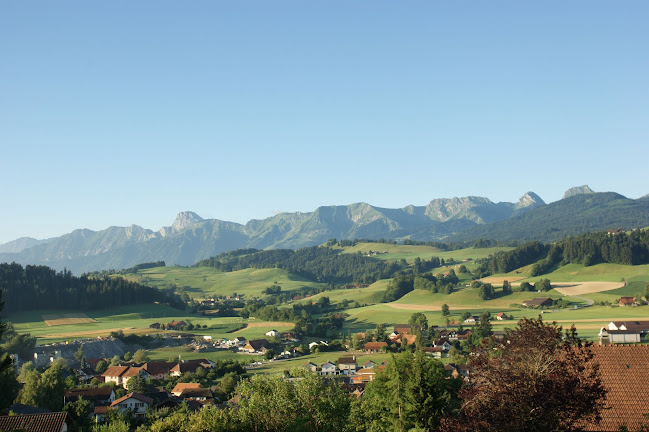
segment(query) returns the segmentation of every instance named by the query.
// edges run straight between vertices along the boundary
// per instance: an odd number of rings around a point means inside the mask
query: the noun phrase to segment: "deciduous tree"
[[[576,336],[574,327],[564,333],[561,327],[554,324],[545,324],[540,316],[538,319],[522,319],[515,330],[507,332],[504,342],[485,344],[471,352],[470,363],[472,369],[471,384],[464,386],[460,393],[463,403],[458,417],[444,419],[441,430],[446,432],[465,431],[507,432],[512,431],[567,431],[578,430],[581,423],[599,420],[605,392],[588,346],[583,344]]]

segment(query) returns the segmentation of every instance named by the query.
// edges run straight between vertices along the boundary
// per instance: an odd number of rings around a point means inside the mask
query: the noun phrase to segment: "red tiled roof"
[[[118,405],[118,404],[131,398],[136,399],[142,402],[146,403],[150,405],[153,403],[153,399],[136,392],[132,392],[116,400],[110,405],[112,407]]]
[[[169,372],[176,364],[175,362],[157,361],[151,361],[153,362],[148,362],[143,365],[143,369],[147,371],[151,375],[156,375],[169,373]]]
[[[105,377],[118,377],[125,373],[129,368],[129,366],[111,366],[100,376]]]
[[[199,397],[212,398],[213,396],[211,389],[207,388],[184,388],[180,394],[180,398],[197,398]]]
[[[143,371],[143,368],[139,367],[130,367],[123,373],[122,377],[131,377],[140,374],[141,371]]]
[[[175,394],[176,393],[180,393],[184,390],[186,389],[197,388],[201,388],[201,384],[199,383],[177,383],[175,387],[173,389],[171,393]]]
[[[364,349],[367,350],[379,350],[383,347],[387,347],[387,343],[385,342],[369,342],[365,344]]]
[[[0,416],[0,430],[5,431],[14,431],[18,430],[26,432],[61,432],[65,424],[71,424],[72,420],[66,412],[31,414],[8,416]]]
[[[93,412],[96,415],[100,414],[101,415],[105,414],[108,410],[111,407],[107,406],[95,406]]]
[[[94,400],[105,400],[109,399],[113,391],[112,387],[100,387],[96,388],[90,388],[74,389],[68,390],[65,394],[66,400],[72,400],[81,397],[85,399]]]
[[[603,385],[607,391],[605,400],[606,406],[602,413],[602,421],[596,425],[587,425],[585,431],[619,431],[621,426],[625,426],[630,430],[639,430],[641,426],[649,426],[649,420],[644,416],[649,410],[649,361],[649,346],[631,345],[616,345],[612,346],[593,346],[594,359],[599,365],[599,369]]]
[[[647,331],[649,330],[649,321],[627,321],[623,322],[619,321],[612,322],[619,329],[622,325],[628,330]]]

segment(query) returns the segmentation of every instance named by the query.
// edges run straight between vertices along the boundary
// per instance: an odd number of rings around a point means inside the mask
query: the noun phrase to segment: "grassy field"
[[[373,304],[379,302],[386,290],[389,280],[380,280],[365,288],[360,288],[324,291],[299,302],[315,302],[322,297],[328,297],[332,303],[337,303],[345,299],[362,304]]]
[[[290,330],[293,324],[268,323],[253,319],[243,319],[239,317],[210,317],[199,315],[193,315],[164,305],[139,305],[119,308],[94,311],[88,311],[87,315],[97,321],[91,323],[60,325],[53,327],[47,325],[43,320],[42,315],[50,313],[64,313],[60,311],[49,311],[41,310],[20,313],[3,317],[3,320],[13,322],[16,330],[22,333],[29,333],[38,338],[38,343],[43,343],[70,340],[108,335],[112,331],[122,330],[126,334],[144,334],[149,333],[154,334],[160,332],[149,328],[149,325],[155,322],[166,323],[176,320],[182,320],[194,324],[206,325],[213,328],[194,330],[193,333],[200,335],[209,335],[215,338],[234,338],[232,330],[244,326],[250,326],[236,332],[236,336],[243,336],[250,339],[263,337],[266,332],[272,329],[283,331]]]
[[[220,272],[213,268],[207,267],[157,267],[138,271],[136,274],[131,274],[124,276],[126,279],[159,288],[163,288],[170,284],[174,284],[185,289],[190,296],[199,299],[220,295],[225,296],[230,296],[234,294],[243,295],[248,298],[255,296],[260,297],[265,288],[275,284],[279,284],[284,292],[296,291],[304,287],[325,287],[325,285],[310,281],[281,269],[248,269],[230,272]]]
[[[533,283],[542,277],[555,282],[626,282],[625,286],[607,291],[565,297],[555,289],[545,293],[516,293],[506,296],[498,296],[500,289],[496,290],[497,298],[488,301],[480,300],[475,289],[463,287],[449,295],[419,290],[412,291],[393,303],[383,304],[379,302],[387,287],[388,280],[379,281],[366,288],[360,288],[325,291],[301,302],[314,302],[326,295],[334,304],[346,300],[359,303],[362,307],[346,309],[348,316],[343,332],[348,333],[373,329],[381,322],[389,326],[407,322],[413,312],[424,312],[431,324],[443,326],[446,322],[440,311],[443,303],[451,307],[451,320],[457,320],[463,312],[468,311],[475,315],[488,311],[492,313],[505,312],[516,319],[505,323],[495,322],[495,326],[512,325],[520,318],[537,316],[539,311],[522,308],[518,305],[524,300],[542,296],[565,299],[579,308],[544,312],[546,320],[555,320],[567,326],[574,323],[582,334],[594,337],[601,326],[612,320],[625,319],[646,319],[649,315],[649,306],[630,308],[609,307],[598,303],[603,302],[614,303],[621,296],[644,296],[644,286],[649,282],[649,265],[635,266],[604,264],[587,267],[570,263],[544,276],[530,277],[531,265],[513,272],[493,277],[526,280]],[[40,343],[106,335],[111,331],[121,330],[127,333],[155,333],[147,327],[154,322],[166,323],[175,320],[184,320],[193,324],[208,325],[209,329],[193,330],[198,336],[209,335],[215,338],[232,338],[234,334],[250,339],[261,338],[270,329],[285,331],[292,329],[291,323],[265,323],[251,319],[210,317],[201,315],[190,315],[183,311],[160,305],[144,305],[85,312],[90,322],[77,324],[70,318],[70,324],[48,326],[43,317],[52,314],[61,317],[80,311],[51,311],[43,310],[16,314],[2,319],[13,322],[18,331],[30,333],[39,338]],[[279,283],[283,291],[294,291],[306,286],[324,288],[323,284],[305,280],[280,269],[249,269],[225,273],[206,267],[189,268],[177,267],[159,267],[140,271],[126,278],[160,288],[173,283],[183,288],[193,297],[202,298],[218,295],[244,294],[246,298],[262,296],[263,288]],[[386,250],[387,254],[378,256],[379,259],[405,259],[412,261],[417,256],[428,259],[433,256],[464,263],[467,267],[472,268],[475,260],[508,248],[467,249],[445,252],[426,246],[410,246],[368,243],[360,243],[344,250],[349,253]],[[445,272],[454,267],[464,286],[469,282],[471,276],[457,272],[458,263],[434,271]],[[169,358],[170,352],[162,350],[153,354],[158,358]],[[234,353],[215,352],[209,355],[228,356]],[[597,302],[594,306],[584,308],[589,299]]]
[[[417,257],[428,260],[434,256],[447,260],[452,259],[456,261],[462,261],[469,258],[473,260],[484,258],[499,251],[506,251],[514,249],[506,247],[486,248],[469,248],[445,252],[437,248],[428,246],[408,245],[396,245],[380,243],[358,243],[354,246],[346,247],[342,248],[344,253],[355,253],[359,252],[366,253],[370,251],[387,252],[387,254],[379,254],[374,257],[381,260],[392,261],[404,259],[411,263]]]

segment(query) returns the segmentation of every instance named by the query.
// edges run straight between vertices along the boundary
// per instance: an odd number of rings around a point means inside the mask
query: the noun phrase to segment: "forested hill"
[[[296,250],[280,249],[261,251],[251,249],[229,252],[199,262],[195,266],[203,266],[212,267],[225,272],[234,271],[249,268],[280,268],[299,275],[310,280],[336,284],[353,282],[364,283],[372,283],[380,279],[391,278],[397,272],[407,267],[399,263],[379,261],[359,254],[346,254],[328,247],[309,247]]]
[[[151,304],[155,302],[165,303],[178,308],[184,308],[184,302],[172,292],[163,291],[119,278],[107,277],[93,278],[73,276],[69,271],[58,272],[46,266],[29,266],[24,267],[15,263],[11,264],[0,264],[0,292],[5,303],[4,313],[12,313],[25,310],[46,309],[77,310],[100,309],[110,307],[137,304]]]
[[[470,241],[476,239],[492,239],[500,241],[507,241],[511,240],[526,241],[555,242],[572,235],[576,235],[587,232],[605,231],[614,228],[623,228],[627,230],[649,226],[649,200],[640,199],[636,200],[629,199],[617,193],[609,192],[605,193],[592,193],[575,195],[547,205],[539,207],[509,219],[473,227],[451,237],[448,241]]]
[[[557,267],[570,263],[576,263],[589,266],[601,263],[607,263],[627,265],[634,265],[649,264],[649,230],[635,230],[629,233],[610,234],[607,232],[589,233],[578,236],[571,236],[553,244],[545,244],[534,241],[525,244],[513,250],[499,252],[482,261],[473,274],[478,278],[498,273],[508,273],[519,268],[533,264],[530,276],[536,276],[551,272]]]

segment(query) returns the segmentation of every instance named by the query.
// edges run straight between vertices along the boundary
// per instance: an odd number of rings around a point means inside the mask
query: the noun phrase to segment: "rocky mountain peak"
[[[573,187],[571,188],[566,191],[563,196],[563,199],[573,196],[581,194],[589,194],[596,193],[586,185],[581,185],[583,186]]]
[[[170,227],[164,227],[158,232],[164,237],[176,233],[203,221],[205,220],[197,214],[191,211],[186,211],[178,213],[173,223]]]
[[[536,207],[541,205],[545,205],[545,203],[535,192],[529,191],[521,197],[515,205],[515,209],[531,208]]]

